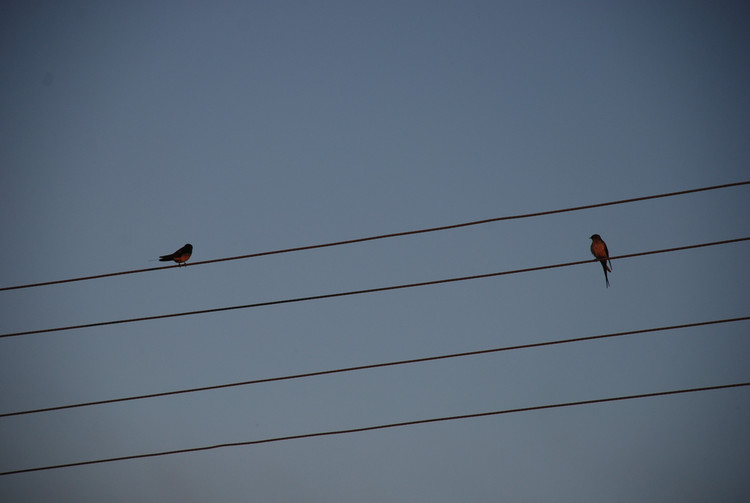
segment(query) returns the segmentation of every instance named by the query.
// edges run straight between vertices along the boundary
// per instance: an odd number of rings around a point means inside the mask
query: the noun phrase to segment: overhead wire
[[[196,452],[230,447],[245,446],[309,438],[339,435],[441,422],[568,407],[743,387],[750,386],[750,382],[737,383],[577,401],[442,417],[270,438],[100,459],[0,472],[1,476],[113,462]],[[639,334],[748,320],[750,316],[598,335],[441,355],[312,372],[240,382],[59,406],[0,414],[0,418],[136,400],[270,382],[294,379],[469,356]],[[594,259],[491,273],[344,292],[177,313],[4,334],[0,334],[0,338],[19,336],[192,315],[323,299],[440,284],[584,264],[597,261]],[[322,248],[451,229],[507,220],[533,217],[589,209],[750,184],[750,180],[721,185],[540,212],[492,218],[462,223],[353,239],[194,262],[190,266]],[[164,266],[5,287],[0,287],[0,291],[37,287],[173,268],[174,266]],[[733,239],[610,257],[614,260],[747,241],[750,237]]]
[[[596,259],[584,260],[511,270],[420,282],[317,295],[259,302],[248,304],[205,309],[173,313],[114,320],[73,325],[0,334],[0,338],[5,338],[73,330],[171,318],[262,307],[358,295],[435,285],[537,271],[585,264],[599,261]],[[634,253],[612,256],[609,260],[616,260],[656,254],[667,253],[705,247],[736,243],[750,240],[750,236],[738,238]]]
[[[745,387],[750,386],[750,382],[741,382],[737,383],[636,394],[577,401],[565,402],[483,412],[431,418],[352,428],[309,433],[245,441],[234,442],[148,453],[106,458],[12,470],[0,472],[0,476],[6,476],[34,472],[45,471],[90,465],[183,454],[217,449],[273,443],[285,441],[334,436],[405,427],[434,423],[454,421],[545,410],[606,403],[683,394],[713,391]]]
[[[41,408],[4,413],[0,413],[0,418],[33,414],[124,402],[222,389],[321,376],[381,368],[406,365],[511,351],[606,339],[664,331],[668,331],[750,320],[750,316],[730,318],[643,329],[625,331],[573,338],[516,345],[408,359],[302,373],[207,386],[109,399]]]
[[[750,184],[749,180],[743,181],[658,194],[584,205],[552,210],[490,218],[440,226],[364,237],[325,243],[294,247],[227,257],[194,262],[187,264],[163,266],[130,270],[86,276],[57,280],[0,287],[0,291],[4,291],[45,286],[98,279],[123,275],[170,269],[177,267],[190,267],[214,263],[273,255],[346,245],[370,241],[441,231],[502,221],[543,216],[637,202],[746,185]]]

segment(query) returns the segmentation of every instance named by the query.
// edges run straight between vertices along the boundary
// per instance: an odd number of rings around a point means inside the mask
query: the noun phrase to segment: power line
[[[502,352],[589,341],[633,335],[689,328],[750,320],[750,316],[716,320],[619,332],[559,340],[500,347],[480,350],[401,360],[318,371],[229,383],[163,392],[95,401],[5,413],[0,414],[0,418],[14,416],[24,415],[123,402],[229,388],[328,375],[419,363]]]
[[[269,438],[257,440],[236,442],[158,452],[92,460],[62,464],[44,466],[0,472],[1,476],[82,466],[189,453],[232,447],[255,445],[310,438],[348,434],[442,422],[462,420],[518,413],[596,404],[621,401],[718,390],[750,386],[750,382],[737,383],[713,386],[665,391],[561,403],[543,405],[441,417],[345,429]]]
[[[241,305],[148,316],[50,328],[0,334],[0,338],[12,337],[105,326],[153,320],[220,312],[310,301],[411,288],[427,286],[494,277],[585,264],[597,261],[597,259],[591,259],[557,264],[490,273],[428,281],[342,292],[254,303]],[[613,260],[678,251],[734,243],[750,240],[750,236],[726,240],[629,254],[609,257]]]
[[[447,230],[502,221],[535,217],[577,211],[668,197],[739,186],[750,184],[750,180],[744,181],[659,194],[585,205],[538,212],[491,218],[441,226],[365,237],[320,244],[302,246],[201,261],[181,265],[181,267],[202,265],[220,262],[265,256],[359,243],[369,241]],[[169,269],[179,266],[171,265],[100,274],[88,276],[3,287],[0,287],[0,291],[30,288],[97,279],[116,276]]]

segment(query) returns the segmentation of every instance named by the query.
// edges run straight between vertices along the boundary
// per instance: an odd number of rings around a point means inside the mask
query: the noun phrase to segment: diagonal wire
[[[682,329],[750,320],[750,316],[740,317],[682,324],[604,334],[502,347],[425,357],[340,368],[244,381],[147,394],[42,408],[5,413],[0,414],[0,418],[56,411],[100,405],[177,395],[198,392],[298,379],[396,366],[406,365],[510,351],[581,342],[649,333]]]
[[[750,381],[738,383],[683,389],[638,394],[542,405],[518,408],[424,419],[353,428],[285,436],[254,440],[219,444],[134,455],[98,459],[54,465],[43,466],[0,472],[0,476],[59,469],[90,465],[156,457],[212,450],[230,447],[248,446],[309,438],[332,436],[412,426],[433,423],[462,420],[544,410],[605,403],[682,394],[712,391],[750,386]]]
[[[294,298],[260,302],[248,304],[148,316],[91,323],[0,334],[0,338],[4,338],[89,328],[121,324],[220,312],[310,301],[412,288],[494,277],[585,264],[599,261],[596,259],[563,263],[474,275],[421,282],[388,286]],[[609,257],[614,260],[707,247],[740,242],[750,240],[750,236],[732,239],[642,252]]]
[[[14,290],[97,279],[116,276],[169,269],[176,267],[195,266],[221,262],[294,252],[352,244],[376,240],[441,231],[502,221],[535,217],[584,210],[688,194],[746,185],[750,184],[750,180],[744,181],[639,197],[538,212],[491,218],[441,226],[365,237],[339,241],[241,255],[193,262],[189,264],[164,266],[122,271],[67,279],[0,287],[0,291]]]

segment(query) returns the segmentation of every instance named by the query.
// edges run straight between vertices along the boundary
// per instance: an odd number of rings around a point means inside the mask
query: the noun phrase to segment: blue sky
[[[0,156],[1,287],[149,267],[151,260],[191,242],[197,261],[750,180],[750,69],[748,62],[750,8],[738,2],[536,2],[37,2],[5,2],[0,9]],[[607,290],[598,263],[452,284],[196,316],[0,339],[0,413],[390,361],[748,315],[747,242],[615,261]],[[316,501],[746,501],[750,493],[750,391],[744,388],[449,422],[6,476],[0,480],[0,500],[21,501]],[[0,471],[479,412],[748,381],[749,324],[742,322],[471,357],[0,419]],[[589,235],[599,232],[616,255],[748,236],[750,205],[747,186],[690,195],[351,245],[0,293],[0,333],[5,333],[324,294],[589,259]]]

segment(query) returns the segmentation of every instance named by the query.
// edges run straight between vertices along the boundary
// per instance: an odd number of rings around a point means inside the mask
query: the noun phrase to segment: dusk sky
[[[750,3],[735,1],[531,1],[273,2],[4,2],[0,8],[0,288],[162,266],[153,260],[191,242],[195,262],[667,193],[750,180]],[[613,260],[608,289],[598,262],[458,282],[88,328],[0,337],[0,428],[0,472],[544,405],[750,382],[750,321],[737,321],[21,415],[8,413],[442,355],[750,316],[750,240],[727,244]],[[0,502],[247,502],[743,502],[750,501],[750,387],[733,388],[464,419],[4,475],[0,475]],[[0,335],[353,291],[590,260],[590,235],[600,233],[613,256],[750,237],[750,184],[677,196],[301,251],[27,288],[0,291]]]

